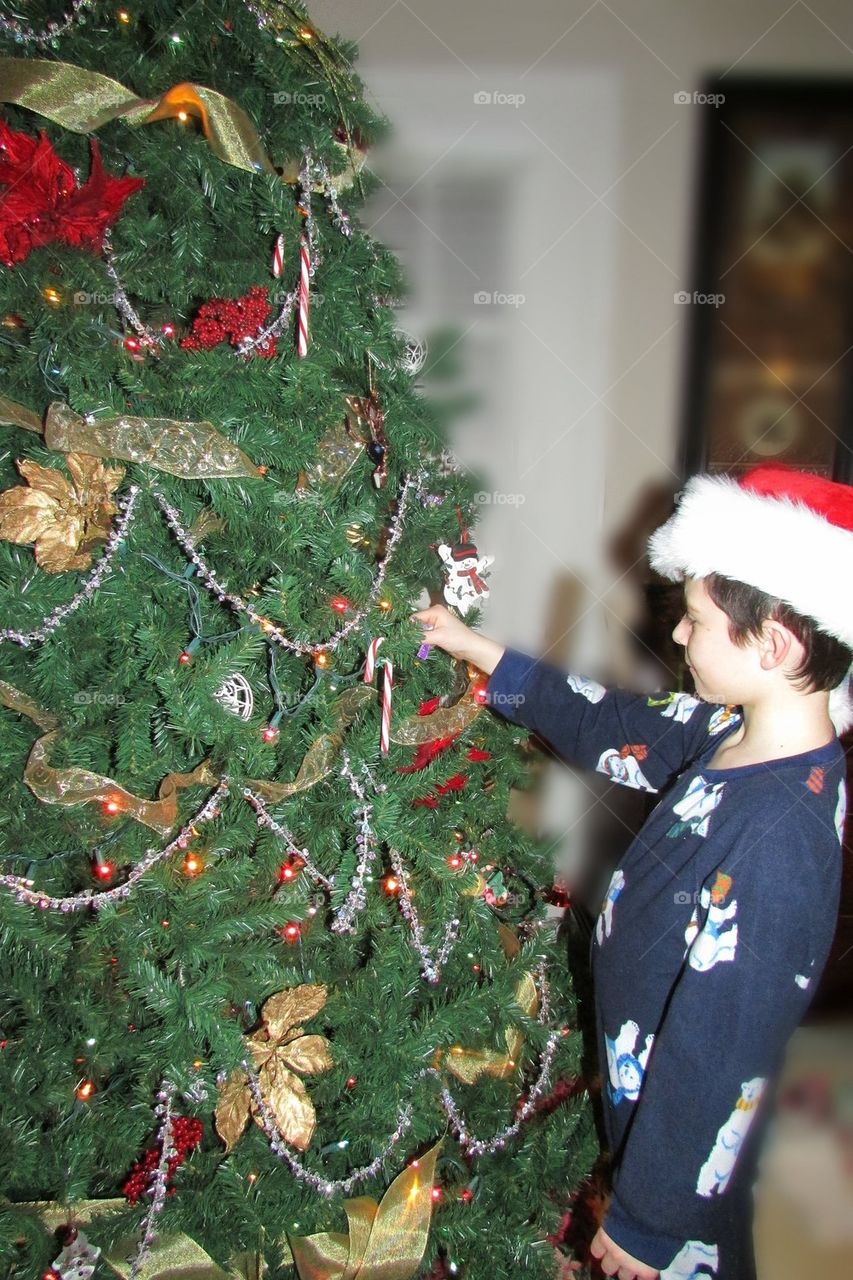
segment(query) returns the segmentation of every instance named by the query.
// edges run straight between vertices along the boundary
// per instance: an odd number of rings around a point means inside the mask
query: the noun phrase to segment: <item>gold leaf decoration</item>
[[[219,1087],[219,1098],[214,1117],[216,1130],[225,1143],[227,1152],[232,1149],[244,1131],[249,1115],[251,1097],[247,1085],[247,1078],[244,1072],[236,1072]]]
[[[43,467],[31,460],[18,460],[16,465],[30,487],[16,486],[0,494],[0,538],[19,544],[35,543],[35,560],[43,570],[53,573],[84,569],[91,565],[93,546],[107,540],[117,507],[111,498],[124,475],[123,468],[105,467],[99,459],[84,454],[68,453],[65,458],[71,482],[57,469]]]
[[[300,1024],[319,1013],[326,1001],[327,991],[323,985],[305,984],[271,995],[261,1009],[262,1028],[245,1039],[257,1068],[261,1092],[283,1139],[300,1150],[308,1149],[316,1122],[315,1111],[299,1073],[316,1074],[329,1070],[333,1065],[326,1038],[318,1034],[304,1035]],[[264,1127],[244,1072],[234,1072],[220,1087],[219,1100],[214,1117],[216,1130],[230,1151],[242,1134],[250,1113],[259,1126]]]

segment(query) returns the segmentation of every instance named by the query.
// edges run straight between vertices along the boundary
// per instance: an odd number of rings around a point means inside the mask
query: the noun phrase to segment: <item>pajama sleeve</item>
[[[728,849],[717,870],[703,886],[692,915],[677,927],[685,929],[685,958],[653,1042],[635,1112],[615,1161],[612,1203],[603,1226],[614,1241],[635,1258],[663,1270],[686,1243],[724,1239],[729,1207],[725,1197],[766,1085],[779,1068],[785,1044],[806,1011],[830,949],[838,904],[841,862],[839,842],[825,813],[803,801],[804,789],[778,783],[765,787],[765,803],[754,808],[751,820],[737,837],[724,821],[715,835]]]
[[[489,679],[486,704],[504,717],[541,735],[566,762],[598,771],[619,784],[651,792],[660,791],[695,756],[708,739],[710,721],[727,711],[678,692],[640,696],[619,689],[608,691],[596,682],[577,675],[568,675],[552,665],[507,648]]]

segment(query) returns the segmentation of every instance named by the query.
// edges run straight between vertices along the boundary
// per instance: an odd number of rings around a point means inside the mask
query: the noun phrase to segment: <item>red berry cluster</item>
[[[189,1117],[175,1117],[172,1122],[172,1140],[176,1153],[168,1162],[167,1181],[171,1180],[175,1172],[184,1162],[189,1154],[201,1141],[203,1130],[201,1122],[197,1119]],[[130,1204],[135,1204],[150,1185],[151,1178],[159,1163],[161,1154],[159,1147],[154,1147],[147,1152],[142,1159],[136,1162],[127,1180],[122,1188],[123,1193]]]
[[[267,286],[254,286],[244,295],[236,299],[213,298],[202,304],[192,324],[191,333],[181,341],[181,347],[189,349],[209,349],[226,340],[236,347],[244,338],[254,338],[266,323],[270,309]],[[270,338],[253,349],[252,353],[267,359],[276,356],[276,338]]]

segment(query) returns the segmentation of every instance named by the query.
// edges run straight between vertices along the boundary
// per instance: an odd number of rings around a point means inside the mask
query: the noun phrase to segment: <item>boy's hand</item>
[[[609,1236],[600,1226],[590,1246],[591,1255],[597,1259],[604,1274],[622,1280],[658,1280],[659,1271],[641,1262],[624,1251]]]
[[[424,641],[443,649],[453,657],[472,663],[487,674],[492,673],[504,651],[502,646],[468,627],[444,605],[436,604],[411,615],[412,620],[420,623],[424,630]]]

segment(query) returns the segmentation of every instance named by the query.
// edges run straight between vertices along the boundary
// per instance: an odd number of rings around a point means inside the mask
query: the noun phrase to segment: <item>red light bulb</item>
[[[270,743],[275,741],[279,735],[279,731],[278,728],[272,725],[267,725],[262,731],[261,735],[263,742]]]
[[[463,860],[460,854],[454,854],[447,857],[447,862],[450,868],[457,871],[463,864]]]
[[[291,922],[286,925],[281,931],[281,935],[286,942],[293,944],[300,938],[300,928],[297,923]]]
[[[332,596],[329,602],[331,608],[337,613],[342,614],[346,612],[351,607],[349,602],[345,597],[339,596]]]
[[[439,1186],[433,1186],[431,1190],[431,1198],[434,1203],[440,1202],[443,1196],[443,1189]]]
[[[181,665],[185,665],[189,664],[192,660],[192,656],[187,650],[183,650],[178,657],[178,661]]]
[[[124,340],[124,346],[129,352],[134,353],[138,351],[140,346],[139,339],[129,334]]]
[[[394,896],[399,892],[400,886],[398,879],[393,875],[387,875],[383,881],[383,889],[387,896]]]
[[[161,331],[165,337],[172,339],[175,335],[176,331],[176,326],[171,322],[166,322],[161,327]]]

